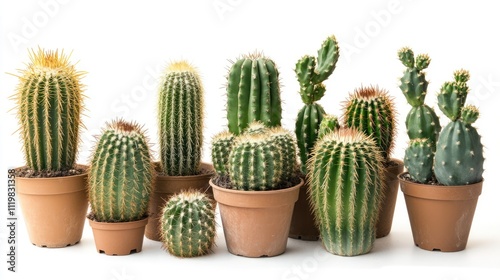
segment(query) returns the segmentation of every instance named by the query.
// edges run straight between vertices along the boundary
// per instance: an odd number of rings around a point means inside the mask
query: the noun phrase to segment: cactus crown
[[[404,74],[401,78],[400,88],[411,106],[419,106],[423,105],[427,91],[428,82],[425,78],[425,72],[422,71],[430,65],[430,57],[426,54],[419,55],[415,58],[412,50],[408,47],[404,47],[398,51],[398,56],[400,60],[406,68]]]
[[[338,119],[336,116],[327,114],[325,115],[324,115],[322,120],[320,124],[318,135],[318,139],[340,128],[340,124]]]
[[[470,77],[469,72],[465,70],[461,69],[454,72],[454,81],[449,82],[445,82],[442,86],[438,95],[438,105],[441,111],[452,121],[454,121],[460,118],[462,110],[465,104],[466,98],[468,94],[469,90],[467,83]]]

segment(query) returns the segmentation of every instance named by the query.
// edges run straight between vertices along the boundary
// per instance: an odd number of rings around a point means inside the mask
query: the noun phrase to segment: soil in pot
[[[404,164],[402,160],[396,159],[391,159],[387,165],[385,170],[385,182],[386,186],[381,203],[381,207],[377,224],[376,238],[381,238],[387,236],[390,232],[392,228],[393,219],[394,213],[399,187],[399,181],[397,176],[404,171]]]

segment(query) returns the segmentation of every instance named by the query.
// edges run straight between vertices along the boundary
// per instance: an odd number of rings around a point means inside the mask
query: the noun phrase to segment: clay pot
[[[402,160],[396,159],[391,159],[392,162],[397,163],[397,165],[388,167],[385,171],[385,182],[386,186],[385,190],[381,204],[381,208],[377,225],[376,238],[386,237],[391,231],[394,213],[399,187],[399,181],[397,176],[404,171],[404,164]]]
[[[87,197],[87,181],[88,173],[84,174],[50,178],[30,178],[16,177],[16,190],[31,243],[39,247],[58,248],[70,246],[76,244],[81,240],[84,226],[89,204]]]
[[[148,207],[149,219],[145,232],[145,236],[149,239],[156,241],[160,241],[160,217],[161,211],[166,202],[171,196],[184,190],[191,189],[199,191],[203,193],[207,193],[209,197],[213,199],[213,193],[209,183],[209,181],[213,173],[205,173],[205,174],[189,176],[157,176],[155,180]],[[201,163],[201,169],[213,171],[214,170],[213,165],[206,163]]]
[[[311,207],[309,203],[309,197],[307,191],[309,187],[306,181],[300,189],[298,200],[295,204],[292,217],[290,228],[289,237],[295,239],[305,240],[310,241],[314,241],[319,240],[319,231],[315,223],[314,218]]]
[[[148,217],[141,220],[129,222],[114,222],[116,223],[98,222],[89,218],[88,220],[93,232],[94,239],[96,248],[99,253],[104,253],[107,255],[111,255],[115,256],[120,255],[128,255],[133,253],[137,253],[142,251],[145,228],[148,221]]]
[[[270,257],[279,255],[285,252],[288,238],[293,210],[295,203],[298,199],[300,188],[303,184],[303,180],[297,185],[286,189],[266,191],[250,191],[232,190],[217,186],[211,179],[210,183],[214,193],[215,199],[218,203],[225,238],[228,251],[235,255],[249,257]]]
[[[476,207],[478,198],[481,193],[483,181],[474,184],[458,186],[440,186],[415,183],[404,180],[402,176],[408,172],[406,172],[398,176],[401,186],[401,190],[404,194],[414,241],[415,245],[422,249],[434,251],[452,252],[465,250]]]

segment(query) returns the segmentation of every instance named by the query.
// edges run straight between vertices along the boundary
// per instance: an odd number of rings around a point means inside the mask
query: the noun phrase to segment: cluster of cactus
[[[83,99],[81,79],[84,73],[75,69],[74,65],[69,62],[70,57],[63,52],[39,50],[30,52],[30,62],[25,70],[20,70],[19,81],[16,96],[18,108],[18,116],[26,163],[28,167],[35,171],[59,171],[74,168],[79,140],[79,133],[82,125],[80,115],[83,110]]]
[[[323,83],[333,72],[339,57],[339,48],[335,37],[332,35],[325,40],[318,52],[317,58],[312,56],[306,55],[299,59],[295,68],[296,75],[300,85],[300,94],[304,105],[297,115],[295,131],[301,164],[301,171],[306,174],[306,164],[314,145],[318,138],[319,127],[325,114],[325,110],[321,105],[317,103],[325,94],[326,88]]]
[[[314,216],[323,243],[326,249],[333,254],[351,256],[367,253],[372,249],[376,236],[376,226],[382,193],[384,192],[384,172],[382,163],[383,159],[381,152],[374,140],[358,129],[342,128],[326,135],[316,142],[312,155],[308,162],[308,182],[310,186],[309,193]]]
[[[279,78],[279,73],[275,63],[261,53],[255,53],[243,56],[231,65],[228,76],[226,90],[227,96],[227,116],[229,132],[235,135],[239,135],[247,128],[249,124],[255,121],[259,121],[268,127],[280,126],[282,113]]]
[[[143,130],[138,124],[121,120],[114,120],[106,125],[95,146],[89,168],[89,199],[92,213],[96,221],[103,222],[126,222],[139,220],[146,217],[154,174],[154,170],[148,140]]]
[[[162,210],[161,217],[161,241],[165,249],[173,255],[180,257],[193,257],[205,255],[211,252],[214,242],[216,234],[215,209],[215,203],[206,194],[196,191],[183,191],[172,196],[166,203]]]
[[[159,90],[158,116],[161,164],[164,174],[171,176],[178,176],[195,175],[199,173],[199,169],[201,157],[203,141],[203,90],[200,78],[195,68],[185,61],[177,61],[168,65]]]

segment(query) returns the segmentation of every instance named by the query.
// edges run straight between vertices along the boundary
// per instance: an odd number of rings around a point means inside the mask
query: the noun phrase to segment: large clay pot
[[[381,203],[381,207],[377,224],[376,238],[386,237],[391,231],[395,207],[399,188],[399,184],[398,175],[404,171],[404,165],[403,161],[396,159],[391,159],[392,163],[393,162],[397,164],[386,168],[385,173],[385,182],[386,186]]]

